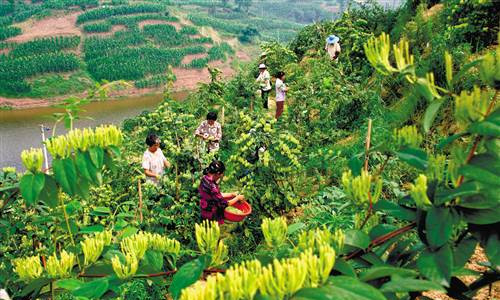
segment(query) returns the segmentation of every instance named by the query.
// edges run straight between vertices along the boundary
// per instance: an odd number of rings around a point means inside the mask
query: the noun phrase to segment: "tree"
[[[239,11],[243,11],[248,12],[249,9],[252,3],[252,0],[235,0],[236,4],[238,5],[238,9]]]

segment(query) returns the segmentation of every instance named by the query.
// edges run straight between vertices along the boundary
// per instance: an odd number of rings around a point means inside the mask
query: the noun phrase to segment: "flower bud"
[[[355,177],[352,176],[352,172],[350,170],[343,173],[341,181],[345,192],[356,204],[360,205],[364,205],[368,204],[371,196],[372,203],[376,203],[381,195],[382,187],[382,179],[379,177],[375,177],[371,175],[366,171],[363,170],[359,176]]]
[[[402,128],[394,130],[394,137],[396,141],[396,145],[399,147],[417,147],[422,143],[423,139],[422,135],[419,134],[417,129],[416,126],[406,126]]]
[[[455,117],[460,126],[465,127],[474,122],[483,120],[487,111],[490,100],[490,94],[486,91],[482,91],[479,87],[475,86],[473,91],[470,94],[466,91],[462,91],[460,95],[455,97]]]
[[[122,240],[120,245],[123,253],[129,253],[134,255],[138,260],[142,259],[144,255],[148,248],[148,239],[149,241],[148,235],[143,232],[140,232],[132,236],[126,238]]]
[[[286,240],[287,234],[287,225],[286,220],[283,216],[275,219],[264,218],[262,222],[261,227],[267,246],[271,248],[279,246]]]
[[[72,269],[75,263],[76,257],[73,253],[69,253],[64,250],[60,253],[60,259],[58,259],[56,253],[55,253],[47,259],[46,270],[50,277],[55,278],[60,278],[69,277]]]
[[[127,252],[126,254],[125,252],[125,265],[121,263],[120,259],[118,256],[114,256],[111,261],[112,261],[112,267],[118,278],[122,279],[126,279],[132,276],[137,272],[138,266],[138,260],[136,256],[132,253]]]
[[[43,156],[42,149],[38,148],[32,148],[29,150],[23,150],[21,154],[21,159],[26,169],[33,173],[40,172],[41,172],[42,168],[43,160]],[[14,171],[15,173],[15,168]]]
[[[431,180],[435,180],[438,182],[442,182],[444,179],[446,163],[446,156],[444,155],[431,155],[430,157],[429,155],[428,167],[426,173],[427,177]]]
[[[39,278],[43,271],[43,269],[41,265],[39,256],[30,256],[32,257],[21,258],[17,258],[12,261],[13,267],[14,265],[13,271],[17,273],[21,280],[26,281],[26,282],[35,279]]]
[[[424,174],[420,174],[418,178],[416,179],[415,184],[411,184],[410,190],[410,194],[414,200],[418,208],[423,209],[425,210],[427,207],[432,206],[432,204],[429,199],[427,195],[427,178]]]

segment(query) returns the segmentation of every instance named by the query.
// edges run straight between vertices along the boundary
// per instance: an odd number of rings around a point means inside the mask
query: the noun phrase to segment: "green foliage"
[[[20,28],[11,26],[6,26],[8,27],[0,27],[0,41],[2,41],[14,36],[19,35],[20,35],[22,31],[21,30]]]
[[[30,41],[22,43],[17,44],[12,51],[9,52],[9,56],[17,57],[37,55],[44,54],[42,53],[58,52],[63,50],[76,48],[80,43],[80,36],[73,36],[69,37],[65,36],[58,36],[54,37],[37,39]]]
[[[104,21],[106,22],[99,22],[90,24],[86,24],[83,26],[83,30],[88,33],[93,33],[108,32],[110,31],[112,26],[110,22]]]
[[[106,7],[90,10],[82,14],[77,17],[77,24],[81,24],[85,22],[102,19],[105,19],[111,16],[131,14],[138,13],[146,13],[161,12],[165,10],[165,8],[163,5],[155,4],[137,4],[135,5],[126,5],[122,6]]]

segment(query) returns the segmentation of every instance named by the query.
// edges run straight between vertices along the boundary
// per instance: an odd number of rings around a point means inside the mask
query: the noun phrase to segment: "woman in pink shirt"
[[[224,211],[227,206],[231,206],[239,201],[244,200],[244,196],[237,193],[221,193],[218,183],[224,174],[225,168],[224,164],[220,161],[214,160],[204,171],[204,175],[201,181],[198,189],[200,194],[200,206],[202,219],[215,220],[220,224],[224,224]]]

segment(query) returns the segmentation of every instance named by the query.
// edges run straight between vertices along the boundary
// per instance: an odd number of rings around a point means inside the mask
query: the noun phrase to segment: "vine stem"
[[[365,157],[364,168],[365,172],[369,172],[368,171],[369,153],[371,141],[372,121],[372,119],[368,119],[368,125],[366,141],[365,152]],[[372,214],[373,208],[373,203],[370,189],[368,192],[369,206],[369,208],[365,218],[363,222],[360,227],[360,229],[364,229],[363,228]]]
[[[474,156],[478,146],[483,136],[479,135],[475,138],[474,144],[469,152],[467,157],[465,161],[465,164],[469,163]],[[489,105],[485,114],[485,118],[490,114],[495,104],[499,94],[499,90],[496,90],[495,94],[492,100]],[[457,187],[461,185],[462,184],[464,180],[464,176],[460,175],[456,185]]]
[[[142,209],[143,205],[142,198],[142,193],[141,180],[139,177],[138,182],[138,187],[139,205],[139,215],[141,225],[143,221],[143,214]]]
[[[178,270],[170,270],[172,271],[163,272],[148,274],[133,276],[135,278],[150,278],[168,276],[175,274]],[[83,278],[101,278],[109,276],[110,275],[104,274],[84,274],[82,273],[78,275],[78,277]],[[226,271],[223,269],[207,269],[203,271],[210,274],[217,273],[223,273]]]
[[[71,242],[74,247],[76,247],[76,245],[71,228],[69,222],[69,217],[67,213],[65,204],[63,198],[60,193],[59,196],[63,212],[67,229],[70,237]],[[81,269],[81,265],[78,256],[76,256],[76,258],[79,269]]]
[[[345,260],[349,260],[357,257],[369,251],[373,248],[378,246],[393,238],[406,232],[412,229],[416,226],[416,222],[413,222],[408,225],[404,227],[400,228],[373,240],[367,248],[366,250],[361,249],[353,252],[346,256]]]

